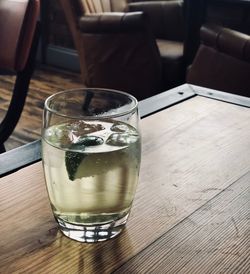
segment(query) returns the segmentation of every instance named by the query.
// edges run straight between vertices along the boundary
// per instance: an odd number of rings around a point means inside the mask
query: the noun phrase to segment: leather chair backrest
[[[216,25],[208,24],[202,26],[200,33],[201,39],[201,44],[197,52],[193,63],[188,71],[186,79],[188,83],[194,84],[210,88],[216,89],[250,97],[250,36],[233,30]]]
[[[133,1],[129,5],[129,11],[142,11],[149,15],[152,14],[150,21],[153,32],[157,38],[178,41],[184,41],[184,32],[185,26],[183,13],[184,7],[184,0],[162,1],[157,1],[157,3],[151,0],[152,1],[148,1],[142,2]]]
[[[86,71],[85,78],[85,84],[89,87],[100,87],[109,88],[126,91],[134,95],[139,100],[151,96],[161,90],[162,86],[162,71],[160,54],[152,32],[149,26],[149,21],[147,16],[141,12],[136,12],[120,13],[119,12],[104,14],[92,14],[83,16],[80,20],[79,25],[81,36],[82,47],[84,50],[84,58]]]
[[[37,18],[38,18],[39,14],[40,3],[39,0],[0,0],[0,40],[1,38],[0,47],[0,69],[14,71],[19,71],[23,70],[26,64],[29,54],[35,30]]]
[[[127,1],[125,0],[80,0],[82,3],[85,13],[86,14],[96,13],[111,12],[122,12],[126,11],[127,5]]]

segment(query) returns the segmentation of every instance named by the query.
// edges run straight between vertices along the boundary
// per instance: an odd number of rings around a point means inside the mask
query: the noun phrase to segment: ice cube
[[[114,133],[110,135],[106,142],[106,144],[113,146],[125,146],[131,144],[131,143],[135,143],[138,139],[138,135],[126,133]]]
[[[85,136],[78,138],[72,145],[72,146],[75,150],[77,147],[82,148],[90,146],[94,146],[101,145],[105,142],[104,141],[101,137],[93,136]]]
[[[65,125],[61,125],[59,126],[54,126],[50,128],[47,129],[45,133],[45,139],[47,139],[49,143],[50,143],[54,146],[61,147],[66,147],[70,145],[71,143],[71,139],[69,135],[69,131],[66,129]]]
[[[111,131],[119,133],[128,132],[132,129],[126,124],[119,122],[118,122],[114,124],[113,125],[110,129]]]
[[[76,122],[71,124],[71,129],[73,133],[77,136],[82,136],[87,134],[92,133],[103,130],[106,128],[102,125],[97,123],[96,124],[92,123],[90,123],[83,121],[78,121]]]

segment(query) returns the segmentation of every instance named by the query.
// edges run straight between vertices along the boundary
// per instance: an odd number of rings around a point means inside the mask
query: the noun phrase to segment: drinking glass
[[[42,135],[42,158],[46,184],[53,214],[63,234],[72,239],[82,242],[94,242],[103,241],[114,237],[120,233],[126,224],[135,194],[139,175],[141,151],[141,140],[139,130],[138,102],[134,97],[126,93],[113,90],[84,88],[59,92],[49,97],[45,102]]]

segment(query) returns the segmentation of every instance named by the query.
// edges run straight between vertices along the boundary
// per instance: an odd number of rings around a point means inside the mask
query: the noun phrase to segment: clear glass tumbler
[[[62,233],[72,239],[83,242],[94,242],[103,241],[114,237],[120,233],[126,224],[135,194],[138,181],[141,153],[141,140],[139,130],[138,102],[134,97],[126,93],[112,90],[100,89],[90,89],[86,88],[60,92],[49,97],[45,102],[42,135],[42,158],[47,189],[53,213]]]

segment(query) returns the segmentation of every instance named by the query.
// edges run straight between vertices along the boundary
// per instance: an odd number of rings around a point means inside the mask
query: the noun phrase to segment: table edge
[[[228,93],[193,85],[189,84],[184,84],[143,100],[139,102],[139,107],[140,117],[144,118],[157,112],[175,105],[187,100],[196,96],[201,96],[222,101],[225,102],[234,104],[249,108],[250,106],[250,98]],[[22,146],[11,150],[1,154],[0,157],[0,178],[5,176],[18,170],[24,167],[32,164],[41,160],[41,141],[40,139]]]

